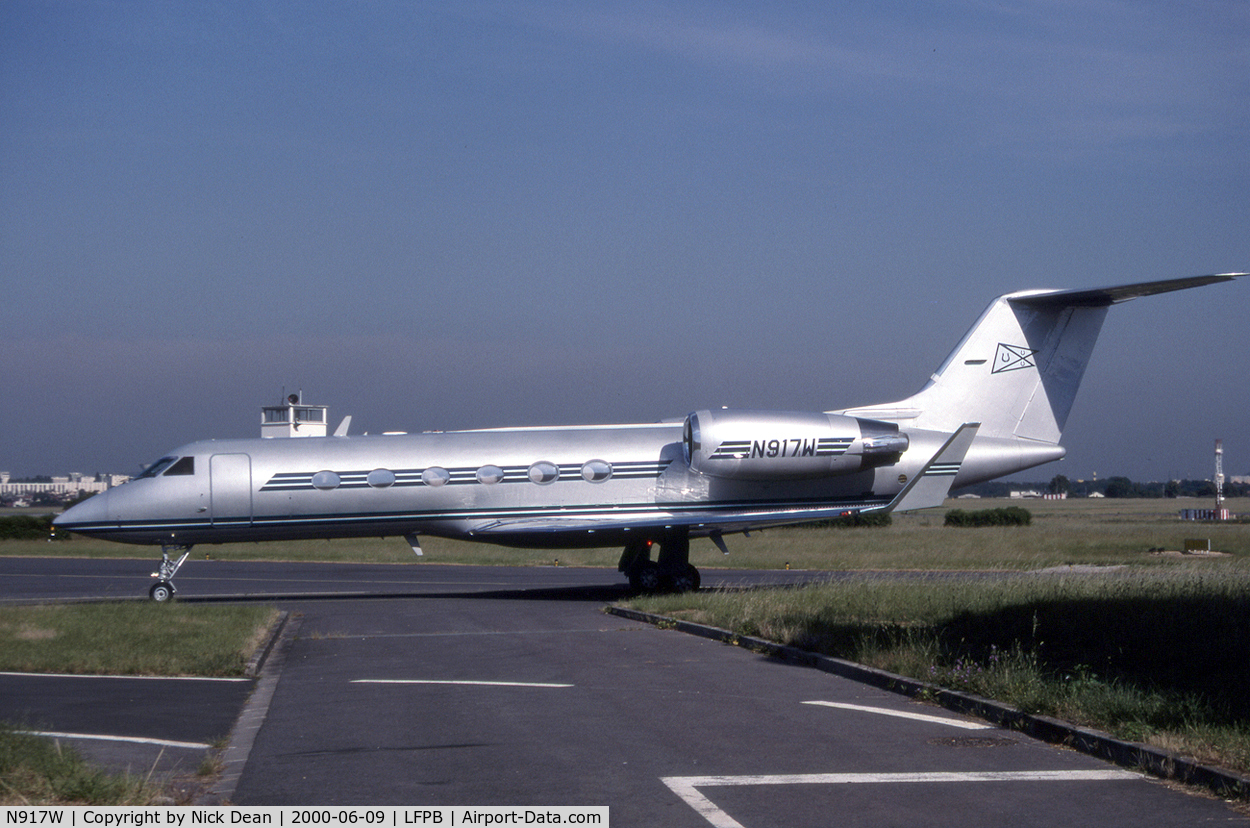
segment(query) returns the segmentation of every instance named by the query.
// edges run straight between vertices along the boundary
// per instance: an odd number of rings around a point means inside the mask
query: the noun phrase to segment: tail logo
[[[999,342],[991,374],[994,374],[1036,367],[1033,358],[1037,350],[1019,346],[1008,345]]]

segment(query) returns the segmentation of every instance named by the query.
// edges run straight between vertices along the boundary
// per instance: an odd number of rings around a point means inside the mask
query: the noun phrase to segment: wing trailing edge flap
[[[731,508],[701,508],[680,504],[670,511],[662,507],[652,512],[559,517],[549,516],[491,521],[474,528],[470,534],[477,535],[535,534],[632,530],[669,529],[679,526],[688,527],[693,536],[709,536],[828,519],[851,513],[905,511],[941,506],[979,429],[980,423],[965,423],[956,431],[892,500],[865,500],[861,502],[805,506],[738,505]]]

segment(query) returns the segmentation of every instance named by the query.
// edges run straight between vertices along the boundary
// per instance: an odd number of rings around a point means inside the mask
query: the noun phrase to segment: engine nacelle
[[[733,410],[723,409],[694,412],[686,418],[683,437],[686,459],[693,470],[715,477],[754,480],[789,480],[849,474],[896,462],[909,445],[908,436],[900,433],[896,424],[833,414],[798,412]]]

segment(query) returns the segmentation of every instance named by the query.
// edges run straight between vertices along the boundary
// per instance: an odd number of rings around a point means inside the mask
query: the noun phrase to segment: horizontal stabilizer
[[[1094,289],[1054,290],[1009,294],[1006,298],[1015,303],[1038,307],[1049,306],[1099,307],[1123,302],[1135,298],[1229,281],[1248,274],[1240,273],[1228,273],[1123,285]]]
[[[899,493],[885,511],[907,511],[942,506],[979,428],[979,423],[964,423],[947,441],[922,469]]]

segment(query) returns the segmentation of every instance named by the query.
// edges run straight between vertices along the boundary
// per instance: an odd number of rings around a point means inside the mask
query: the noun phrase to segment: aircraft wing
[[[763,503],[724,509],[714,509],[698,504],[659,504],[655,510],[646,512],[602,513],[580,517],[557,516],[510,519],[492,521],[473,528],[470,535],[550,534],[639,531],[686,527],[694,538],[719,533],[732,533],[825,520],[859,512],[881,511],[890,504],[886,499],[797,505],[779,503],[773,504]]]

